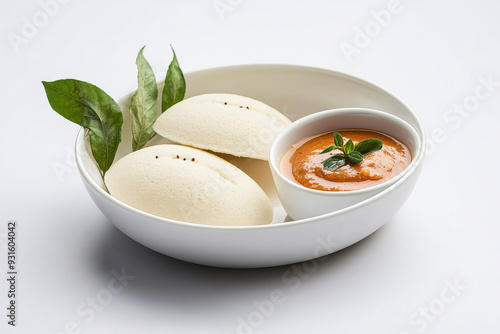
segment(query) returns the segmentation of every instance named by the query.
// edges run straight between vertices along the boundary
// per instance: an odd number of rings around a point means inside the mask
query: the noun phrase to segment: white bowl
[[[186,74],[187,88],[186,96],[219,92],[245,95],[265,102],[294,120],[318,111],[344,107],[361,107],[383,110],[407,121],[417,132],[420,138],[420,149],[413,158],[415,167],[406,173],[399,181],[377,195],[350,207],[331,213],[303,220],[289,221],[278,198],[267,161],[247,159],[236,159],[232,161],[255,179],[267,193],[274,205],[275,215],[273,223],[265,226],[225,227],[198,225],[161,218],[145,213],[124,204],[109,195],[102,187],[102,181],[97,168],[87,151],[84,131],[79,132],[76,142],[76,162],[84,184],[94,202],[107,218],[121,231],[143,245],[168,256],[195,263],[223,267],[264,267],[288,264],[316,258],[340,250],[366,237],[382,226],[406,200],[400,193],[410,194],[421,168],[425,134],[418,117],[401,101],[381,88],[358,78],[334,71],[308,67],[285,65],[245,65],[210,69]],[[123,138],[117,154],[117,159],[131,151],[130,118],[127,111],[132,92],[118,101],[124,112]],[[164,142],[157,137],[151,144]]]
[[[285,154],[293,144],[307,137],[332,131],[337,129],[356,128],[375,130],[391,135],[406,144],[413,157],[420,149],[421,141],[416,131],[409,124],[398,117],[382,111],[364,108],[339,108],[311,114],[296,121],[281,132],[272,144],[269,162],[279,197],[282,204],[289,216],[295,220],[305,219],[339,210],[363,201],[386,189],[400,179],[407,173],[413,169],[416,162],[412,161],[408,167],[401,173],[383,183],[371,187],[358,190],[341,192],[329,191],[324,191],[307,188],[291,180],[282,174],[280,170],[280,161]],[[409,193],[400,195],[407,197]]]

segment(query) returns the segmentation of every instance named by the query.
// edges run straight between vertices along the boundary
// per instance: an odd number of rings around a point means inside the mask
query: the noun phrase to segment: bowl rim
[[[347,191],[327,191],[308,188],[287,178],[281,171],[280,166],[283,155],[275,159],[274,153],[279,142],[292,131],[298,131],[302,127],[311,123],[316,123],[322,120],[328,119],[339,116],[359,114],[381,117],[394,123],[416,136],[418,146],[414,151],[410,151],[415,157],[421,147],[421,137],[415,129],[408,123],[399,117],[381,110],[359,107],[349,107],[347,108],[338,108],[321,111],[305,116],[297,120],[280,132],[272,144],[269,155],[269,165],[274,174],[283,182],[297,190],[320,196],[337,198],[348,197],[359,195],[364,195],[385,188],[401,179],[408,171],[412,169],[415,162],[413,158],[409,165],[400,173],[388,180],[379,184],[366,188]],[[316,135],[311,133],[309,136]]]
[[[422,163],[425,151],[426,135],[422,123],[413,110],[392,93],[375,84],[358,77],[342,72],[319,67],[299,65],[283,64],[244,64],[238,65],[222,66],[188,72],[185,74],[186,78],[191,75],[204,74],[212,72],[225,71],[230,71],[235,69],[244,70],[267,69],[273,69],[301,71],[314,71],[345,78],[351,81],[365,85],[390,97],[397,102],[409,112],[408,114],[416,125],[416,129],[420,139],[420,148],[415,157],[413,168],[407,168],[408,172],[405,174],[396,182],[380,192],[369,198],[347,207],[336,211],[304,219],[264,225],[240,226],[227,226],[207,225],[191,223],[169,219],[150,214],[132,207],[116,199],[94,182],[92,178],[84,166],[81,156],[81,148],[85,143],[85,130],[82,126],[77,134],[75,142],[75,158],[78,169],[83,181],[95,192],[108,201],[130,212],[163,224],[172,224],[180,227],[209,230],[215,230],[238,231],[276,229],[305,224],[320,220],[332,218],[357,209],[362,206],[367,205],[390,192],[398,188],[404,183]],[[118,101],[131,96],[133,91],[121,96]]]

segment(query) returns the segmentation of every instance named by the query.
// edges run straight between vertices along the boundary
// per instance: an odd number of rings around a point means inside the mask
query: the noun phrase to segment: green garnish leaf
[[[365,159],[363,156],[378,150],[382,148],[383,142],[378,139],[370,139],[364,140],[355,145],[352,139],[348,139],[344,147],[343,143],[343,139],[341,134],[335,131],[333,135],[335,145],[329,146],[318,154],[327,153],[335,149],[339,149],[343,154],[334,155],[330,157],[323,162],[323,168],[329,170],[333,171],[337,169],[348,162],[353,165],[361,162]]]
[[[157,100],[158,96],[158,87],[154,73],[150,65],[145,58],[143,54],[144,46],[139,52],[136,61],[138,72],[137,81],[138,79],[138,86],[137,90],[131,99],[130,107],[130,111],[132,123],[132,137],[133,135],[132,145],[133,151],[141,149],[150,139],[154,137],[156,133],[153,129],[153,125],[157,118],[158,114]]]
[[[342,137],[339,133],[335,132],[333,135],[334,139],[334,143],[335,145],[343,148],[344,146],[343,138]]]
[[[356,164],[362,161],[363,161],[363,155],[360,153],[356,151],[350,152],[352,153],[347,154],[347,160],[352,164]]]
[[[174,49],[171,46],[173,54],[173,58],[171,62],[167,71],[163,88],[162,95],[162,105],[161,109],[163,113],[164,111],[178,102],[183,100],[185,95],[186,85],[185,79],[183,73],[180,68],[178,63]]]
[[[337,145],[334,145],[330,146],[319,153],[320,154],[327,153],[335,149],[339,149],[342,150],[343,148],[344,147],[335,146]]]
[[[123,114],[118,104],[107,94],[99,88],[89,83],[73,79],[64,79],[51,82],[42,81],[49,102],[54,111],[69,120],[87,129],[88,131],[92,153],[101,171],[102,177],[110,167],[113,162],[118,146],[121,141],[121,129],[123,122]]]
[[[344,165],[346,163],[346,159],[344,155],[334,155],[326,159],[323,163],[323,168],[329,170],[333,171]]]
[[[353,139],[349,139],[346,143],[344,150],[344,152],[347,156],[348,155],[352,152],[354,151],[354,144],[352,140]]]
[[[369,154],[382,148],[383,144],[382,140],[376,139],[369,139],[359,142],[355,147],[355,151],[359,152],[363,155]]]

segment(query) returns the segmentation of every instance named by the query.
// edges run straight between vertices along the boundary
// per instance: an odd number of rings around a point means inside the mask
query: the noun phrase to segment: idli
[[[227,226],[242,225],[261,225],[271,223],[273,216],[273,209],[268,197],[255,181],[242,171],[228,162],[210,153],[195,148],[172,144],[151,146],[131,153],[122,158],[112,165],[105,175],[105,183],[111,195],[126,204],[150,214],[174,220],[198,224]]]
[[[186,99],[174,105],[161,114],[156,121],[153,127],[158,134],[174,142],[198,148],[210,150],[216,152],[230,154],[236,156],[267,160],[271,145],[278,133],[291,123],[289,119],[273,108],[261,102],[251,98],[232,94],[203,94]]]

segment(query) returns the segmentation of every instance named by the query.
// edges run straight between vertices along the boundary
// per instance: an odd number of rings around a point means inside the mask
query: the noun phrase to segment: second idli
[[[194,147],[237,156],[264,160],[268,160],[269,151],[272,143],[277,135],[287,126],[292,123],[289,119],[275,109],[261,102],[251,98],[232,94],[204,94],[189,98],[178,103],[166,110],[163,114],[159,116],[153,127],[158,134],[174,142]]]

